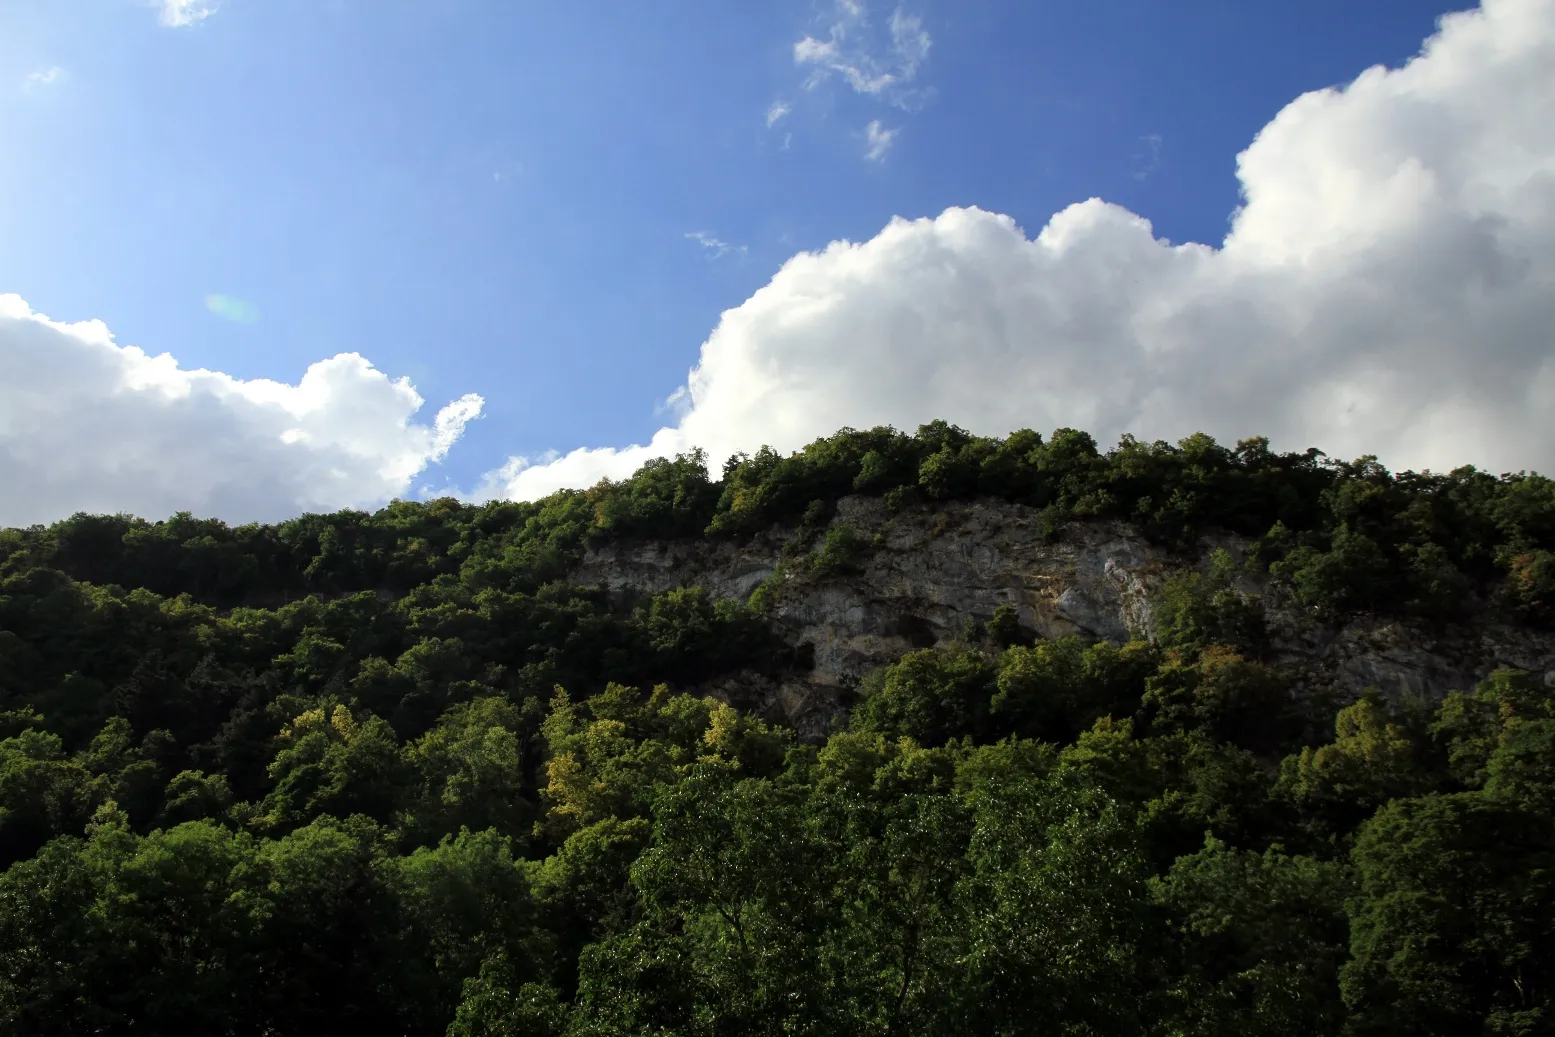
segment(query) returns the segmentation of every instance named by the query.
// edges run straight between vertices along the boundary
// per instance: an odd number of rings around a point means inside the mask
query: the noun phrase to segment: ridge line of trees
[[[49,526],[0,530],[0,575],[45,566],[86,582],[180,594],[213,606],[278,605],[309,595],[377,590],[396,597],[436,579],[486,571],[489,579],[537,585],[566,578],[588,544],[609,540],[748,535],[826,515],[842,496],[859,493],[881,496],[891,505],[994,497],[1037,508],[1039,532],[1051,537],[1074,519],[1105,518],[1131,522],[1155,542],[1190,551],[1207,531],[1225,530],[1254,539],[1254,562],[1289,583],[1300,601],[1331,613],[1369,610],[1453,620],[1475,599],[1493,602],[1521,621],[1547,628],[1555,621],[1555,481],[1531,472],[1494,476],[1466,466],[1445,474],[1386,471],[1372,456],[1341,463],[1315,450],[1275,454],[1261,437],[1226,447],[1200,433],[1173,444],[1124,439],[1104,454],[1088,434],[1061,428],[1045,439],[1030,429],[988,439],[936,420],[909,435],[889,428],[842,430],[784,458],[770,448],[731,458],[714,481],[701,451],[648,462],[630,479],[559,493],[537,502],[396,501],[379,511],[305,515],[282,523],[233,526],[183,513],[158,523],[123,515],[77,515]]]

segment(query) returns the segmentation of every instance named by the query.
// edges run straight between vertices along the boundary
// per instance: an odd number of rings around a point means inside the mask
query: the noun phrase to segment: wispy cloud
[[[737,253],[743,256],[749,252],[746,245],[734,245],[721,240],[709,232],[703,231],[695,231],[684,234],[685,238],[695,242],[712,255],[709,257],[716,259],[728,254]]]
[[[691,410],[694,403],[688,386],[682,385],[663,400],[657,402],[654,407],[655,415],[669,414],[674,416],[677,421],[683,419]]]
[[[491,172],[492,181],[497,184],[512,183],[521,179],[526,171],[523,162],[512,161],[503,164]]]
[[[215,12],[219,6],[221,0],[160,0],[160,21],[163,26],[174,28],[191,26],[200,22]]]
[[[1132,175],[1133,179],[1142,182],[1159,167],[1162,138],[1159,134],[1150,134],[1138,138],[1144,146],[1144,151],[1135,155],[1136,168]]]
[[[768,128],[770,128],[790,114],[791,106],[786,102],[779,100],[773,102],[766,112],[765,120]]]
[[[24,81],[24,89],[30,92],[41,87],[45,87],[62,79],[65,74],[65,70],[59,66],[51,66],[33,72],[27,75]]]
[[[855,92],[882,100],[908,111],[920,108],[928,92],[913,85],[933,43],[920,18],[897,7],[882,28],[873,23],[862,0],[836,0],[825,39],[807,35],[793,46],[795,64],[813,69],[804,86],[812,90],[835,75],[840,76]]]
[[[870,122],[866,127],[865,132],[867,148],[865,158],[875,161],[882,160],[893,144],[899,132],[897,128],[884,128],[881,121],[877,119]]]
[[[932,39],[921,18],[898,5],[886,19],[874,18],[863,0],[834,0],[822,21],[825,31],[806,35],[792,46],[795,65],[809,72],[802,85],[806,91],[814,91],[837,79],[858,96],[908,112],[916,112],[932,96],[933,90],[919,84],[919,73],[931,50]],[[882,160],[900,132],[900,127],[886,128],[878,118],[864,126],[867,160]],[[776,121],[769,112],[769,126]]]

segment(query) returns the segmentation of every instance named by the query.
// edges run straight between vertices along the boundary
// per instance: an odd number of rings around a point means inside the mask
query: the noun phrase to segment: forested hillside
[[[1194,436],[1176,445],[1125,440],[1108,453],[1073,429],[988,440],[936,421],[913,434],[845,430],[786,458],[766,449],[709,474],[700,455],[649,463],[633,479],[531,503],[435,501],[238,527],[181,514],[163,522],[83,514],[50,526],[0,532],[0,1031],[22,1034],[1183,1034],[1555,1034],[1555,692],[1541,674],[1502,670],[1439,701],[1293,694],[1293,676],[1272,660],[1260,601],[1234,589],[1237,564],[1253,568],[1317,615],[1394,614],[1445,628],[1479,616],[1555,631],[1555,483],[1538,475],[1418,474]],[[567,582],[587,548],[611,541],[749,537],[783,525],[788,571],[825,581],[871,549],[867,533],[832,521],[838,499],[878,496],[895,512],[990,496],[1039,509],[1033,536],[1060,540],[1086,521],[1124,519],[1184,562],[1160,592],[1151,639],[1122,643],[1038,639],[1007,609],[865,677],[824,739],[806,739],[704,694],[722,674],[803,672],[807,656],[772,632],[782,580],[735,601],[692,588],[632,597]],[[1202,556],[1201,537],[1220,531],[1252,538],[1245,561]]]

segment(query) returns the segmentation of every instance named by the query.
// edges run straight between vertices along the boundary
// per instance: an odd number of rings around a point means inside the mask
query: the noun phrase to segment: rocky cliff
[[[830,525],[846,524],[862,541],[846,571],[821,575],[781,561],[796,554],[798,530],[778,526],[744,542],[712,539],[610,544],[589,553],[573,577],[577,583],[656,593],[682,586],[700,586],[715,596],[746,600],[764,583],[775,591],[772,619],[786,641],[813,648],[813,670],[779,682],[748,673],[706,690],[789,722],[810,738],[822,733],[860,676],[916,648],[942,644],[959,636],[968,621],[986,621],[1000,605],[1014,605],[1024,625],[1047,639],[1076,634],[1095,640],[1146,638],[1152,634],[1151,596],[1171,570],[1204,561],[1172,554],[1147,542],[1122,522],[1072,523],[1053,542],[1040,537],[1034,509],[993,500],[888,510],[879,498],[853,497],[841,500]],[[1291,602],[1279,587],[1248,578],[1238,589],[1263,597],[1277,661],[1300,668],[1302,688],[1329,688],[1347,698],[1372,685],[1389,695],[1416,693],[1435,696],[1472,685],[1496,667],[1513,666],[1541,673],[1555,684],[1555,638],[1485,618],[1444,630],[1419,622],[1369,616],[1327,625]],[[1245,544],[1222,535],[1204,542],[1239,555]]]

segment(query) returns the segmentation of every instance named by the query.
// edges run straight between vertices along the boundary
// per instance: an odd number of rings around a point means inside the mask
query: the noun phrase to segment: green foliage
[[[196,603],[273,606],[314,594],[333,596],[373,589],[399,594],[446,576],[526,593],[564,575],[587,543],[601,539],[755,533],[777,524],[797,525],[815,501],[828,508],[849,492],[883,496],[894,509],[918,499],[947,500],[992,495],[1039,509],[1039,529],[1049,536],[1076,517],[1129,519],[1158,542],[1186,548],[1205,532],[1220,528],[1260,539],[1255,556],[1262,565],[1276,564],[1300,600],[1329,613],[1374,608],[1450,620],[1472,594],[1499,599],[1528,623],[1555,623],[1555,482],[1534,474],[1491,476],[1466,467],[1447,474],[1387,472],[1371,457],[1335,462],[1315,450],[1277,455],[1261,437],[1226,447],[1199,433],[1173,444],[1124,438],[1105,454],[1085,432],[1059,428],[1046,439],[1028,429],[994,440],[936,420],[908,435],[890,428],[843,430],[786,457],[768,448],[731,458],[714,481],[701,451],[649,462],[631,478],[526,504],[397,501],[376,514],[307,515],[275,526],[235,526],[182,514],[155,524],[127,516],[78,515],[47,527],[6,531],[0,542],[0,579],[50,567],[93,585],[148,589],[165,597],[187,592]]]
[[[720,490],[708,477],[705,452],[696,449],[672,459],[651,459],[630,479],[618,484],[604,482],[590,492],[594,505],[594,536],[665,538],[699,534],[706,525]]]
[[[494,830],[515,838],[526,834],[534,819],[534,804],[528,776],[531,765],[526,741],[534,732],[533,718],[501,697],[484,697],[452,707],[431,731],[404,749],[406,768],[418,779],[419,789],[407,797],[411,803],[403,815],[408,828],[430,842],[436,833],[452,833],[466,828],[476,831]]]
[[[1344,966],[1344,994],[1358,1033],[1457,1033],[1523,1034],[1546,1032],[1551,1016],[1551,984],[1555,979],[1555,844],[1548,814],[1530,813],[1489,792],[1468,792],[1393,801],[1363,828],[1352,852],[1359,893],[1352,908],[1352,959]]]
[[[1162,647],[1201,650],[1211,645],[1228,645],[1256,657],[1266,653],[1268,638],[1260,601],[1243,596],[1232,586],[1237,564],[1223,548],[1210,552],[1208,572],[1189,570],[1175,573],[1164,582],[1152,603],[1156,643]]]
[[[1054,641],[1043,641],[1029,647],[1017,646],[1006,651],[999,662],[996,693],[989,704],[999,731],[1060,742],[1069,742],[1103,716],[1133,714],[1144,688],[1146,677],[1157,668],[1157,651],[1146,642],[1133,642],[1119,648],[1105,642],[1088,645],[1076,636]]]
[[[1555,616],[1555,551],[1535,549],[1526,551],[1504,550],[1502,558],[1508,574],[1504,589],[1505,596],[1523,616],[1536,623],[1547,626]]]
[[[997,648],[1002,649],[1029,643],[1032,639],[1030,632],[1022,625],[1018,609],[1010,605],[999,605],[985,627],[985,633],[990,642]]]
[[[1353,831],[1358,824],[1391,800],[1418,795],[1431,789],[1431,776],[1422,765],[1422,746],[1377,697],[1371,695],[1341,710],[1336,717],[1334,741],[1318,747],[1308,746],[1283,761],[1277,795],[1294,806],[1316,834],[1328,837]]]
[[[392,728],[380,718],[370,717],[359,724],[346,706],[336,704],[332,710],[312,709],[298,716],[279,735],[280,748],[268,770],[273,787],[260,805],[254,823],[263,830],[286,830],[325,815],[344,817],[359,813],[384,822],[391,819],[404,777],[398,743]]]
[[[968,923],[964,1011],[974,1033],[1138,1033],[1152,1017],[1146,964],[1150,958],[1147,885],[1148,873],[1137,816],[1098,789],[1061,772],[1045,781],[1017,780],[997,785],[974,797],[975,829],[966,855],[972,873],[960,890]]]
[[[504,952],[499,950],[483,961],[477,975],[465,981],[462,1000],[446,1037],[562,1037],[567,1028],[568,1006],[554,986],[523,981],[523,973],[515,969]]]
[[[1377,542],[1342,523],[1332,536],[1327,551],[1305,545],[1297,548],[1270,569],[1274,574],[1288,579],[1298,601],[1329,614],[1373,608],[1387,600],[1398,582],[1398,575]]]
[[[1275,669],[1245,657],[1226,644],[1210,644],[1197,653],[1171,652],[1146,682],[1143,706],[1153,725],[1165,730],[1191,730],[1208,732],[1217,742],[1230,743],[1269,755],[1288,744],[1297,726],[1297,711],[1286,679]]]
[[[0,536],[0,1029],[8,1033],[658,1034],[1198,1034],[1541,1033],[1550,1030],[1555,953],[1555,695],[1539,675],[1504,670],[1436,705],[1363,698],[1330,716],[1293,693],[1292,675],[1273,663],[1258,601],[1239,589],[1264,572],[1319,615],[1371,610],[1446,624],[1477,601],[1536,628],[1555,622],[1555,483],[1536,475],[1389,473],[1374,461],[1272,453],[1266,440],[1097,443],[1076,429],[992,439],[937,421],[914,432],[844,430],[786,457],[767,449],[731,459],[713,479],[700,452],[650,463],[631,478],[528,503],[405,502],[266,525],[85,515]],[[814,743],[705,692],[764,678],[788,697],[808,661],[772,628],[786,586],[861,566],[868,541],[836,515],[845,494],[873,495],[894,511],[991,496],[1017,504],[1037,537],[1090,517],[1126,521],[1185,560],[1154,602],[1154,642],[1039,641],[1009,604],[940,647],[918,649],[863,679],[851,718]],[[613,541],[762,536],[774,532],[788,546],[777,572],[743,605],[689,586],[643,596],[570,583],[586,550]],[[1194,553],[1211,530],[1249,538],[1245,559]]]
[[[847,574],[858,570],[860,560],[869,545],[850,525],[838,522],[826,531],[821,544],[813,554],[810,563],[810,572],[819,576]]]
[[[159,822],[169,827],[187,821],[206,819],[219,819],[224,816],[231,802],[231,792],[225,774],[210,775],[198,770],[185,770],[174,776],[166,785]]]
[[[994,690],[994,668],[974,650],[952,651],[924,649],[905,655],[899,662],[872,675],[862,690],[864,697],[854,712],[854,726],[857,730],[883,733],[891,737],[905,736],[927,746],[939,745],[960,734],[981,735],[986,727],[990,700]]]
[[[1202,851],[1176,859],[1167,875],[1155,881],[1156,898],[1167,912],[1179,979],[1169,994],[1187,1032],[1203,1035],[1259,1034],[1296,1036],[1339,1032],[1347,1013],[1340,996],[1339,972],[1347,957],[1349,936],[1345,902],[1350,886],[1347,869],[1340,864],[1266,850],[1261,853],[1235,849],[1210,835]]]

